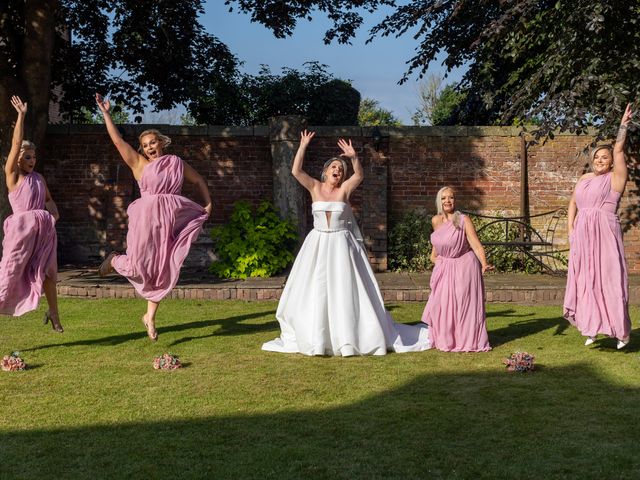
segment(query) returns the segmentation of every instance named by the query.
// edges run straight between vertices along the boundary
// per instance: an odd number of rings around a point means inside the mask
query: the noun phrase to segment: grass
[[[159,307],[159,343],[148,342],[140,321],[142,301],[120,300],[60,300],[66,332],[60,336],[42,325],[36,312],[17,319],[1,317],[0,353],[18,349],[31,368],[24,372],[0,373],[0,479],[82,478],[454,478],[636,478],[639,467],[637,421],[640,402],[640,331],[626,350],[616,352],[614,339],[603,339],[587,349],[578,333],[561,318],[560,308],[488,305],[488,322],[493,351],[479,354],[456,354],[433,351],[377,357],[323,358],[261,352],[260,344],[277,336],[276,303],[166,301]],[[536,354],[539,371],[532,374],[507,374],[500,361],[517,349]],[[166,350],[179,355],[187,366],[175,372],[153,371],[152,358]],[[389,305],[396,320],[410,322],[420,317],[422,304]],[[640,310],[632,309],[633,326],[638,326]]]

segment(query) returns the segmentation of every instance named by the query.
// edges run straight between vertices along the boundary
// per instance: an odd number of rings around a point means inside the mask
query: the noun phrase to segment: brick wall
[[[382,140],[375,150],[371,128],[349,127],[318,127],[316,136],[308,150],[305,170],[318,178],[324,161],[340,152],[335,145],[339,137],[352,138],[365,167],[365,181],[351,200],[361,225],[372,263],[377,270],[385,270],[388,227],[404,212],[417,209],[429,214],[435,211],[435,194],[444,184],[456,187],[458,207],[483,213],[518,214],[520,201],[520,138],[518,129],[507,127],[416,127],[382,128]],[[61,262],[97,263],[107,250],[123,248],[126,234],[126,206],[140,194],[129,170],[120,159],[102,126],[52,126],[38,158],[45,161],[42,170],[61,212],[61,219],[58,226]],[[224,223],[228,219],[236,199],[247,199],[254,203],[272,196],[273,181],[268,127],[192,127],[158,126],[173,139],[169,150],[191,163],[207,180],[214,202],[214,213],[206,227]],[[589,140],[585,136],[557,135],[553,141],[529,147],[527,152],[530,211],[531,215],[567,206],[575,182],[584,171],[588,160],[581,152]],[[631,273],[640,273],[640,229],[638,225],[638,190],[636,180],[628,184],[620,211],[625,233],[625,248]],[[208,236],[203,234],[189,257],[189,264],[205,265],[214,255]],[[122,131],[129,142],[137,146],[137,134],[147,126],[125,126]],[[556,234],[562,243],[566,237],[566,224],[562,222]],[[548,216],[533,220],[537,227],[544,227]],[[183,192],[198,201],[194,191],[188,185]],[[306,208],[311,211],[308,197]]]

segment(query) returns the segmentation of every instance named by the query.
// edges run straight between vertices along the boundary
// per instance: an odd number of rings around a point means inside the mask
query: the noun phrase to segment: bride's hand
[[[344,156],[346,156],[350,158],[354,158],[357,156],[354,148],[353,148],[351,139],[349,139],[348,143],[343,139],[339,139],[338,143],[338,147],[342,150]]]
[[[110,101],[101,96],[100,94],[96,93],[95,96],[96,102],[99,108],[103,115],[108,114],[110,110]]]

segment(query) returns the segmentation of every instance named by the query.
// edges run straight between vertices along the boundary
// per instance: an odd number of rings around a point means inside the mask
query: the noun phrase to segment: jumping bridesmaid
[[[14,129],[12,143],[5,167],[6,182],[9,200],[13,213],[4,222],[3,254],[0,263],[0,314],[19,316],[27,312],[37,309],[40,297],[44,290],[49,309],[44,315],[44,323],[51,322],[53,330],[60,333],[64,331],[59,319],[56,288],[57,274],[57,239],[55,223],[59,217],[56,205],[52,199],[44,178],[34,170],[36,159],[35,145],[31,142],[23,139],[24,123],[27,110],[27,103],[23,103],[19,97],[13,95],[11,102],[18,114]]]
[[[126,254],[110,253],[99,268],[99,273],[103,276],[115,271],[128,279],[140,296],[147,300],[147,310],[142,319],[150,339],[157,340],[156,313],[160,302],[176,285],[182,265],[189,251],[191,243],[196,239],[212,210],[211,198],[205,181],[194,169],[180,158],[164,152],[171,140],[156,130],[148,130],[139,135],[139,151],[131,147],[121,136],[110,115],[110,102],[96,93],[96,102],[104,117],[105,124],[110,137],[124,161],[131,169],[140,187],[141,198],[130,204],[127,210],[129,221]],[[204,208],[181,195],[183,180],[196,185],[205,204]]]
[[[628,170],[624,149],[628,126],[633,115],[631,106],[627,105],[619,129],[615,145],[599,145],[591,151],[591,172],[584,175],[577,182],[569,204],[568,213],[568,224],[570,251],[568,274],[564,302],[564,317],[586,337],[585,345],[591,345],[599,334],[617,338],[617,349],[624,348],[629,341],[631,324],[628,309],[628,280],[621,227],[616,212],[628,178]]]
[[[485,317],[485,294],[482,274],[494,267],[487,263],[484,249],[478,238],[472,220],[455,209],[455,193],[451,187],[442,187],[436,197],[437,214],[432,218],[433,232],[431,236],[432,247],[431,259],[434,265],[430,281],[431,293],[423,313],[422,321],[429,325],[433,346],[441,351],[462,352],[477,352],[490,350]]]

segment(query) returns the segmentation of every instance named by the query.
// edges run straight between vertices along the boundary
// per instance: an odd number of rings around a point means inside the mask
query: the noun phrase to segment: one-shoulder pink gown
[[[19,316],[27,312],[37,309],[45,278],[57,279],[57,238],[54,218],[45,208],[45,184],[40,174],[33,172],[24,176],[18,187],[8,194],[13,213],[4,221],[4,234],[2,258],[0,262],[0,313],[8,315]]]
[[[579,182],[575,189],[575,199],[578,210],[570,240],[570,252],[567,282],[564,300],[564,317],[585,336],[607,335],[621,340],[629,336],[631,325],[628,309],[628,279],[621,228],[616,212],[621,194],[611,189],[611,173],[587,178]]]
[[[140,296],[150,301],[159,302],[170,292],[177,283],[181,267],[189,251],[191,244],[198,236],[208,215],[203,207],[181,195],[184,168],[182,160],[174,155],[164,155],[151,162],[145,167],[139,182],[141,198],[131,203],[127,210],[129,219],[126,254],[114,257],[112,263],[116,271],[128,279]]]
[[[439,257],[433,269],[430,281],[431,293],[422,316],[422,321],[430,326],[432,344],[437,350],[455,352],[477,352],[490,350],[485,318],[484,287],[481,265],[468,243],[464,229],[465,215],[460,215],[460,228],[456,228],[451,221],[444,223],[431,234],[431,241]]]

